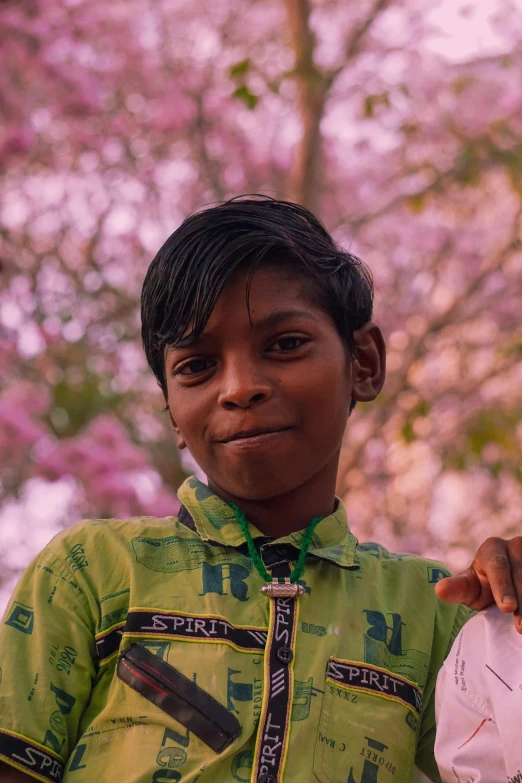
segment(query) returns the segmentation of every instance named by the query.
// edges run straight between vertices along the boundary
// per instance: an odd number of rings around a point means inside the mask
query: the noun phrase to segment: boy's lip
[[[289,426],[278,425],[280,426],[270,426],[254,428],[247,430],[241,430],[223,438],[218,438],[219,442],[226,443],[243,440],[252,439],[265,435],[280,433],[292,428]]]

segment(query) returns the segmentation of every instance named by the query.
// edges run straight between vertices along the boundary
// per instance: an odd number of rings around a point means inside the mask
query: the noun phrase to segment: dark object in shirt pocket
[[[118,661],[117,674],[120,679],[180,723],[217,753],[224,751],[241,733],[241,726],[238,720],[216,699],[182,674],[173,667],[161,660],[139,644],[133,644],[123,652]]]

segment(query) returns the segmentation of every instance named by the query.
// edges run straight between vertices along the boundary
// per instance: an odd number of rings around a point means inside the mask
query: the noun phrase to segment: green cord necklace
[[[256,548],[249,530],[249,524],[244,513],[235,504],[231,504],[237,520],[245,537],[249,553],[256,569],[260,575],[268,584],[261,588],[261,592],[270,597],[294,597],[304,594],[304,589],[302,585],[296,584],[304,572],[306,559],[311,543],[314,530],[323,517],[316,517],[310,521],[303,536],[300,552],[296,565],[289,578],[273,578],[267,569],[259,553]]]

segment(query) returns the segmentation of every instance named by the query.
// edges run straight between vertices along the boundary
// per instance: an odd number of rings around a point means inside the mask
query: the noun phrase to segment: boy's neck
[[[305,528],[314,517],[326,517],[335,511],[335,492],[338,457],[337,454],[333,471],[330,462],[323,469],[304,484],[289,492],[264,500],[254,500],[237,497],[224,490],[209,479],[209,488],[226,502],[235,504],[243,511],[249,521],[267,537],[280,538]]]

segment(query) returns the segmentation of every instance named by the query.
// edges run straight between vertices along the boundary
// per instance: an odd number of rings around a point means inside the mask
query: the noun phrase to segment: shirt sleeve
[[[435,748],[435,757],[444,781],[472,780],[476,783],[483,783],[507,779],[501,740],[491,701],[483,682],[484,652],[486,641],[484,631],[484,615],[478,615],[459,633],[438,678],[436,690],[436,708],[437,730]]]
[[[467,607],[460,605],[456,611],[448,604],[444,604],[443,613],[453,610],[453,625],[449,619],[440,622],[440,626],[434,642],[434,646],[428,679],[423,696],[424,704],[421,716],[421,722],[415,762],[417,767],[434,783],[441,783],[444,779],[439,772],[434,753],[436,728],[435,709],[435,688],[437,675],[443,663],[449,652],[456,637],[464,625],[474,613]],[[447,778],[453,783],[456,778]]]
[[[14,592],[0,625],[0,759],[39,780],[55,782],[62,779],[63,771],[77,740],[80,719],[89,699],[95,671],[94,623],[87,596],[68,563],[46,547],[27,569]]]

